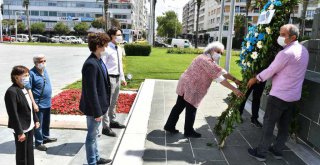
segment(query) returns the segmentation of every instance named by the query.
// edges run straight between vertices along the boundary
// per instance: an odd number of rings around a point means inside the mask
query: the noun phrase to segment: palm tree
[[[304,36],[305,24],[305,20],[307,7],[309,3],[309,0],[303,0],[303,7],[301,15],[301,19],[300,30],[300,35],[301,37]]]
[[[246,3],[246,8],[245,23],[245,30],[244,28],[245,32],[246,33],[248,29],[248,13],[251,6],[251,0],[247,0]]]
[[[196,25],[195,40],[195,48],[198,48],[198,37],[199,23],[200,8],[202,1],[203,0],[198,0],[196,1],[197,9],[197,14]]]
[[[103,9],[104,9],[103,13],[104,11],[103,15],[106,16],[102,19],[105,20],[105,27],[104,25],[106,33],[108,29],[108,12],[109,4],[109,0],[102,0],[104,1],[103,4]],[[101,0],[96,0],[96,2],[101,2]]]
[[[31,33],[30,24],[29,9],[29,4],[30,4],[29,0],[23,0],[23,7],[27,8],[26,9],[27,22],[28,32],[29,38],[29,42],[33,41],[31,39]]]

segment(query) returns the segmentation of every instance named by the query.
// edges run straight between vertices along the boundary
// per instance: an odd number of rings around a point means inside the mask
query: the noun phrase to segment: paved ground
[[[30,68],[34,66],[33,61],[33,56],[41,53],[46,55],[47,59],[47,69],[53,86],[53,90],[54,94],[55,94],[68,84],[75,82],[77,80],[81,79],[81,70],[83,63],[90,53],[88,48],[84,47],[64,47],[42,46],[26,46],[16,45],[0,44],[0,75],[1,79],[0,88],[0,117],[7,116],[4,103],[4,94],[8,87],[12,84],[10,78],[10,74],[13,66],[18,65],[22,65],[26,66]]]

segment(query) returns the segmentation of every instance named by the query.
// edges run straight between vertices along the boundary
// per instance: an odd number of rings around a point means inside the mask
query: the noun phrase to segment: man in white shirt
[[[127,84],[123,71],[122,59],[122,55],[123,53],[121,48],[116,45],[123,42],[122,34],[121,30],[116,27],[112,27],[114,28],[109,29],[107,33],[111,39],[106,49],[106,56],[102,57],[103,62],[106,64],[110,79],[111,87],[111,96],[110,105],[107,113],[103,116],[103,120],[102,125],[103,125],[102,134],[109,136],[115,137],[116,136],[115,132],[113,132],[111,128],[125,128],[125,125],[123,125],[116,121],[116,104],[118,99],[120,88],[120,84],[126,86]]]

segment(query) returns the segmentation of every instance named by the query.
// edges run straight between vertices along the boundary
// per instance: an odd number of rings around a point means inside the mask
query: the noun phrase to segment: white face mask
[[[214,60],[217,61],[221,58],[221,54],[214,52],[213,57]]]
[[[45,68],[45,64],[43,63],[38,63],[37,66],[38,69],[43,70]]]
[[[123,37],[121,36],[116,36],[115,40],[117,44],[118,43],[122,43],[123,39]]]
[[[285,37],[279,36],[277,40],[277,43],[281,46],[283,47],[287,45],[285,42]]]
[[[21,84],[23,84],[25,86],[29,84],[29,76],[27,77],[23,77],[21,80]]]

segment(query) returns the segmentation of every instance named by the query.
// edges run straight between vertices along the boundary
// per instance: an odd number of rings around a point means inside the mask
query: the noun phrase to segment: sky
[[[156,7],[156,17],[159,16],[163,15],[163,13],[167,11],[172,10],[176,11],[178,15],[179,21],[182,22],[182,18],[183,6],[190,0],[157,0]]]

